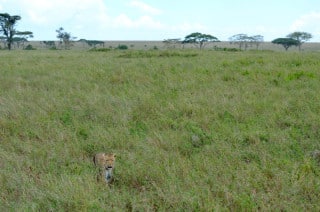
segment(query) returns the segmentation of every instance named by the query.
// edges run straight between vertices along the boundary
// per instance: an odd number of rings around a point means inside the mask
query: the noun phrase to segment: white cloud
[[[320,36],[320,25],[319,27],[320,19],[320,12],[311,12],[300,17],[296,20],[293,23],[290,28],[290,30],[291,32],[296,31],[303,31],[311,33],[313,35],[313,39],[311,40],[318,40]]]
[[[304,30],[309,29],[313,31],[314,29],[315,28],[319,26],[320,18],[320,13],[318,12],[311,12],[311,13],[304,15],[300,17],[296,20],[294,22],[291,26],[290,29],[293,31]]]
[[[49,0],[20,0],[18,2],[27,14],[29,19],[34,23],[39,25],[48,24],[52,24],[54,25],[59,24],[63,25],[65,21],[66,22],[70,22],[72,23],[76,21],[88,21],[85,19],[92,19],[96,21],[97,17],[102,14],[106,12],[106,8],[104,4],[103,0],[57,0],[53,1]]]
[[[112,21],[112,26],[118,28],[138,28],[145,27],[153,29],[160,29],[164,27],[164,25],[160,23],[162,22],[156,21],[151,17],[149,16],[142,16],[135,20],[130,18],[126,15],[124,14],[122,14],[118,16]]]
[[[160,21],[157,21],[152,18],[153,17],[147,16],[141,16],[138,20],[137,22],[138,26],[144,26],[149,28],[160,29],[163,27],[163,26]]]
[[[27,17],[24,17],[36,25],[45,27],[49,25],[53,27],[65,27],[66,31],[75,30],[84,31],[90,28],[94,30],[113,28],[141,28],[158,29],[164,26],[158,21],[154,20],[152,16],[147,15],[143,15],[135,19],[130,17],[125,13],[112,17],[108,13],[107,8],[103,0],[55,0],[53,4],[53,0],[12,0],[20,3],[26,13]],[[139,1],[131,1],[131,5],[151,14],[160,14],[160,10],[152,7]],[[72,26],[72,29],[64,26]]]
[[[130,6],[140,9],[142,11],[152,15],[158,15],[162,13],[162,11],[161,10],[151,6],[143,2],[135,0],[134,0],[130,2],[129,5]]]
[[[174,31],[190,32],[191,34],[191,32],[200,31],[205,31],[209,28],[201,24],[197,23],[183,23],[175,26],[171,26],[171,30]]]

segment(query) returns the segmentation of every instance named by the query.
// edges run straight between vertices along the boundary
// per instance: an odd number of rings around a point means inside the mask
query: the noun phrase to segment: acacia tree
[[[238,34],[231,36],[229,39],[229,40],[231,44],[238,44],[239,46],[240,51],[244,45],[245,50],[246,50],[248,46],[248,42],[250,41],[249,36],[246,34]]]
[[[33,33],[28,31],[26,32],[21,32],[17,31],[15,27],[18,21],[21,20],[21,17],[17,15],[12,16],[7,13],[0,13],[0,34],[1,32],[4,36],[4,39],[6,43],[8,49],[11,50],[13,42],[16,40],[26,39],[28,37],[33,37]]]
[[[278,38],[274,40],[273,39],[272,43],[282,45],[285,49],[287,51],[289,47],[293,46],[297,46],[299,45],[299,41],[295,39],[291,38]]]
[[[309,40],[313,37],[312,36],[310,33],[304,32],[294,32],[289,34],[288,33],[287,38],[291,38],[296,40],[300,43],[298,43],[299,51],[301,51],[301,46],[303,42],[304,44],[304,42]]]
[[[15,34],[21,37],[18,37],[15,39],[17,43],[19,49],[19,45],[21,42],[23,49],[24,47],[25,42],[29,41],[28,40],[28,38],[33,38],[33,33],[29,31],[24,31],[26,32],[18,32]]]
[[[247,34],[237,34],[230,37],[229,40],[231,44],[238,44],[241,51],[242,47],[244,47],[245,51],[248,47],[249,46],[256,45],[257,50],[259,46],[263,41],[263,36],[261,35],[248,36]]]
[[[76,37],[72,37],[71,34],[72,33],[65,32],[63,28],[61,27],[55,31],[58,33],[57,37],[60,41],[60,44],[64,44],[65,49],[69,49],[73,40],[77,38]]]
[[[258,49],[259,45],[264,42],[264,37],[261,35],[255,35],[251,37],[252,39],[253,44],[256,45],[256,49]]]
[[[163,42],[166,48],[176,48],[176,45],[180,46],[182,42],[180,39],[180,38],[176,39],[167,39],[163,40]]]
[[[181,42],[184,44],[192,44],[202,49],[206,46],[205,45],[211,42],[219,42],[218,38],[217,38],[214,36],[208,34],[204,34],[197,32],[193,33],[192,33],[186,36],[184,40]]]

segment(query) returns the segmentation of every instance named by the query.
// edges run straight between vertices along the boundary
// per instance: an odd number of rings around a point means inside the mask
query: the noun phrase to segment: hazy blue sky
[[[0,13],[6,12],[12,15],[19,15],[23,18],[18,25],[18,30],[28,30],[34,32],[35,40],[56,40],[56,31],[60,26],[78,38],[102,40],[161,40],[171,38],[184,38],[188,33],[199,32],[213,35],[222,40],[227,40],[230,36],[241,33],[252,35],[263,35],[265,40],[269,41],[279,37],[284,37],[288,34],[295,31],[303,31],[311,33],[314,37],[311,41],[320,43],[320,0],[198,0],[194,1],[186,0],[0,0]]]

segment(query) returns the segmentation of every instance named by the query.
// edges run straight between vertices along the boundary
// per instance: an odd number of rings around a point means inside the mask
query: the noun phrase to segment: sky
[[[309,42],[320,42],[320,0],[198,0],[194,1],[188,0],[0,0],[0,13],[8,13],[12,15],[18,15],[22,17],[17,26],[18,31],[31,31],[35,34],[33,40],[57,40],[56,30],[61,27],[67,32],[78,39],[97,40],[160,40],[178,38],[182,39],[187,35],[194,32],[199,32],[212,35],[225,42],[233,35],[242,33],[250,36],[257,35],[263,35],[265,41],[270,41],[276,38],[283,37],[295,31],[301,31],[310,33],[314,36]]]

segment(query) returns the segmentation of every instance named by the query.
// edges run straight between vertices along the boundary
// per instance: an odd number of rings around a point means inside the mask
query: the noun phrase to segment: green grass
[[[309,154],[320,147],[320,62],[318,53],[279,52],[263,51],[233,52],[188,50],[182,51],[112,51],[102,52],[68,51],[1,51],[0,86],[0,209],[7,211],[111,211],[209,211],[216,210],[257,211],[320,211],[320,166]],[[109,188],[97,185],[92,160],[93,153],[105,151],[118,153],[114,184]]]

